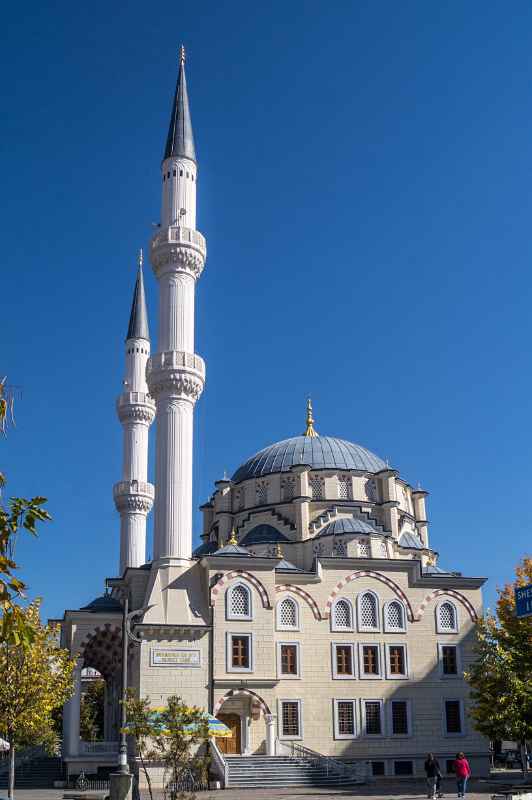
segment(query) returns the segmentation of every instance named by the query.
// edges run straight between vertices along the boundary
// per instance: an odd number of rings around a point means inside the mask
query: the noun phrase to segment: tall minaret
[[[123,391],[117,399],[117,413],[123,428],[123,457],[122,480],[114,486],[113,493],[116,506],[121,518],[120,551],[120,574],[128,567],[138,567],[146,562],[146,518],[153,505],[154,486],[147,482],[148,450],[148,432],[155,415],[155,403],[149,395],[145,376],[146,366],[150,353],[150,344],[142,266],[142,251],[140,251],[139,264],[126,340],[126,365]]]
[[[192,554],[192,486],[193,418],[194,406],[203,389],[205,376],[205,363],[194,351],[194,318],[195,286],[204,266],[206,255],[206,240],[196,229],[196,192],[197,168],[185,73],[185,52],[181,47],[179,70],[170,124],[162,166],[162,208],[160,229],[151,241],[151,261],[160,289],[158,352],[148,361],[147,378],[150,394],[155,398],[157,413],[154,542],[154,561],[186,566]]]

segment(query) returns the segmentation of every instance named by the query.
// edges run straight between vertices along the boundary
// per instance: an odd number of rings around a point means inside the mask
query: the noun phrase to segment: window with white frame
[[[279,718],[280,738],[285,739],[298,739],[302,738],[301,707],[301,700],[279,700],[280,710]]]
[[[353,643],[345,642],[333,642],[331,646],[332,648],[332,656],[333,678],[338,679],[347,679],[355,677],[354,648]]]
[[[363,730],[365,735],[370,736],[381,736],[384,734],[383,717],[383,701],[379,699],[380,700],[363,700],[362,703]]]
[[[309,478],[309,483],[313,500],[320,500],[324,499],[324,481],[322,477],[314,475]]]
[[[369,591],[358,596],[358,627],[360,631],[379,631],[379,621],[378,598],[373,592]]]
[[[392,700],[389,704],[389,731],[392,736],[407,736],[411,735],[411,713],[409,700]]]
[[[353,630],[353,612],[351,604],[347,599],[342,598],[337,600],[333,606],[331,618],[332,622],[332,629],[336,631],[341,630]]]
[[[447,600],[438,604],[436,608],[436,624],[438,633],[456,633],[458,630],[458,618],[456,605]]]
[[[249,621],[252,617],[252,606],[250,589],[246,586],[239,583],[229,588],[226,592],[226,615],[227,619],[236,620],[240,619]]]
[[[460,677],[461,669],[459,649],[457,645],[453,645],[438,643],[438,658],[440,670],[440,676],[443,678],[455,678]]]
[[[385,647],[386,651],[386,671],[388,679],[404,679],[408,677],[408,670],[407,649],[405,644],[386,643]]]
[[[334,731],[336,739],[351,739],[356,737],[356,724],[355,699],[333,700],[334,718]]]
[[[380,644],[369,644],[359,643],[359,679],[380,679],[382,676],[380,650]]]
[[[464,723],[463,704],[462,700],[456,699],[444,699],[444,716],[445,734],[448,736],[461,736],[464,732]]]
[[[232,633],[228,632],[226,645],[227,655],[227,672],[251,672],[253,668],[252,634]]]
[[[406,617],[404,608],[401,602],[394,600],[385,604],[383,612],[384,620],[384,628],[385,632],[404,632],[406,629],[405,621]]]
[[[300,678],[300,647],[299,642],[277,642],[277,669],[279,678]]]
[[[291,598],[286,598],[277,604],[277,628],[281,630],[299,630],[299,608],[297,602]]]
[[[369,558],[371,555],[371,551],[370,544],[369,540],[365,540],[361,539],[358,543],[358,551],[359,557],[364,558]]]
[[[345,475],[341,475],[338,479],[338,493],[339,499],[348,500],[352,499],[351,481],[350,477]]]

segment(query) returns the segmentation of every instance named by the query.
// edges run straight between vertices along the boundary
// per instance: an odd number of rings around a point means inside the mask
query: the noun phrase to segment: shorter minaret
[[[150,344],[142,265],[143,259],[141,250],[125,347],[126,351],[126,364],[123,393],[117,398],[117,413],[123,428],[123,456],[122,479],[113,488],[114,501],[121,518],[120,549],[120,575],[128,567],[138,567],[146,562],[146,518],[153,505],[154,486],[147,482],[149,428],[155,416],[155,403],[149,395],[145,376],[146,364],[150,355]]]

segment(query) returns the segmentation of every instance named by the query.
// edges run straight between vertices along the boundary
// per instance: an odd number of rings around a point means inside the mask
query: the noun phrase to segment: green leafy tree
[[[139,759],[141,768],[145,777],[150,799],[153,800],[153,791],[147,762],[157,759],[153,741],[156,731],[154,730],[153,717],[148,698],[136,698],[134,692],[129,688],[125,704],[127,724],[125,730],[134,740],[137,755]]]
[[[105,682],[102,678],[89,681],[81,697],[80,710],[80,732],[81,738],[85,741],[96,741],[103,740],[104,722]]]
[[[476,729],[490,739],[508,739],[518,741],[521,748],[523,772],[527,772],[526,739],[532,739],[532,617],[518,619],[515,614],[514,588],[532,583],[532,558],[526,557],[517,568],[515,581],[499,589],[495,615],[486,613],[477,623],[476,660],[465,676],[471,687],[472,706],[471,715]]]
[[[10,764],[8,798],[14,798],[14,768],[16,747],[41,744],[51,749],[56,745],[54,730],[54,711],[62,706],[71,695],[73,683],[72,676],[75,660],[71,658],[68,651],[58,647],[55,627],[41,624],[39,612],[38,600],[20,611],[24,627],[31,630],[30,641],[15,642],[10,639],[0,642],[0,735],[10,743]]]

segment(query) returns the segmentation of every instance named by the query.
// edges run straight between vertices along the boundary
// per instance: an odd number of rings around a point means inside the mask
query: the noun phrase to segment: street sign
[[[532,616],[532,583],[527,586],[515,588],[516,618],[523,618],[528,616]]]

